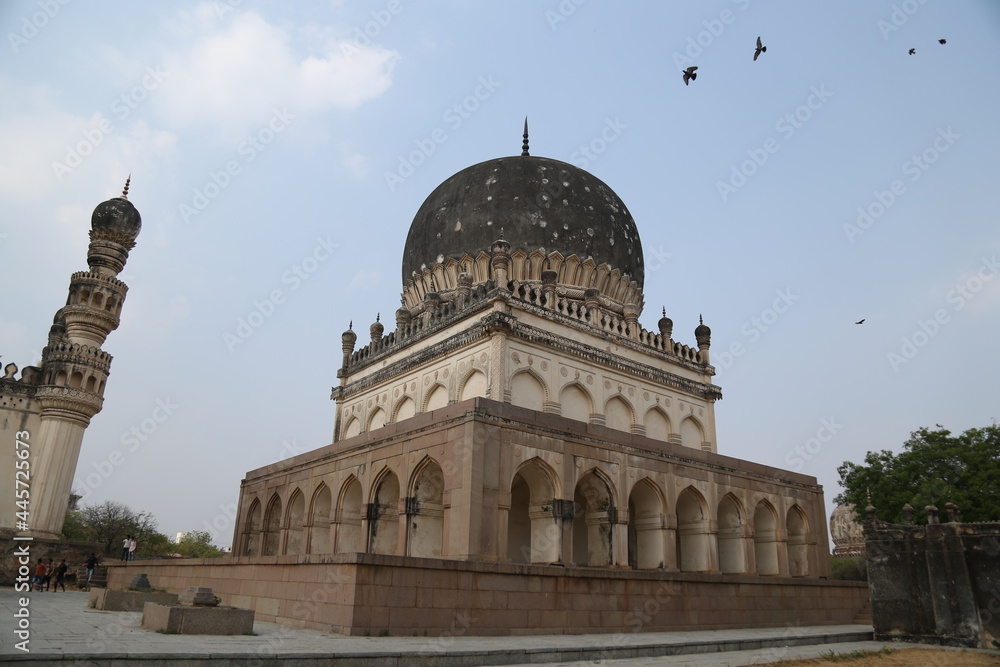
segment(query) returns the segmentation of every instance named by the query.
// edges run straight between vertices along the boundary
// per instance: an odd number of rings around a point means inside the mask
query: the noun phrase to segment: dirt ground
[[[817,658],[769,663],[762,667],[792,667],[824,665],[828,667],[834,665],[849,667],[993,667],[1000,665],[1000,653],[987,653],[967,651],[932,649],[894,649],[891,653],[871,655],[849,659],[839,659]]]

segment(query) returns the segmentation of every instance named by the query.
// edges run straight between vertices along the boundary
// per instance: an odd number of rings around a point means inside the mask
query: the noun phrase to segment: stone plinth
[[[189,586],[185,591],[178,595],[178,603],[193,606],[216,606],[217,602],[211,588],[209,587],[203,587]]]
[[[210,607],[161,604],[150,602],[143,607],[142,627],[171,634],[239,635],[253,632],[254,610],[225,606]]]
[[[177,594],[151,591],[118,591],[98,588],[94,588],[89,591],[88,607],[99,610],[108,611],[142,611],[145,603],[152,602],[163,604],[175,604],[178,598]]]

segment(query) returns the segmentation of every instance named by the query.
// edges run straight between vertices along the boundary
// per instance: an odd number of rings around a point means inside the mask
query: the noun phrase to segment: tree
[[[902,505],[909,503],[915,510],[914,521],[926,524],[925,506],[936,505],[945,521],[945,503],[954,503],[961,511],[963,521],[1000,521],[1000,425],[994,424],[990,426],[970,429],[955,437],[938,423],[936,430],[922,428],[912,433],[902,452],[897,455],[887,450],[868,452],[863,465],[845,461],[838,469],[840,486],[844,489],[835,499],[836,503],[853,505],[860,521],[864,521],[869,491],[872,505],[876,508],[879,519],[893,523],[902,523]]]
[[[62,532],[102,544],[104,555],[117,555],[120,542],[127,535],[135,536],[140,552],[151,555],[147,547],[163,543],[167,538],[156,531],[157,521],[149,512],[137,512],[125,505],[115,501],[106,501],[99,505],[85,507],[74,515],[67,514],[67,521]]]
[[[211,543],[211,535],[206,531],[193,531],[185,534],[181,541],[177,546],[176,551],[183,556],[193,558],[213,558],[220,557],[224,555],[222,551]]]

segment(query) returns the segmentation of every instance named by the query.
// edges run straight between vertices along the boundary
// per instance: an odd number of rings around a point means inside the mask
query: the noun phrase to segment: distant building
[[[830,516],[830,528],[831,538],[834,544],[833,555],[837,557],[846,557],[863,556],[865,552],[865,539],[863,533],[863,526],[856,521],[856,514],[850,506],[838,505]]]
[[[177,532],[175,538],[175,543],[178,544],[186,537],[188,533],[186,532]]]

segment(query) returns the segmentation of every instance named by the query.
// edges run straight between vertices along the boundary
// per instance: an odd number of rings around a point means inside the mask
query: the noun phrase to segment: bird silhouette
[[[762,45],[760,36],[758,36],[756,43],[756,48],[753,59],[755,61],[757,60],[760,54],[766,52],[767,47]]]
[[[910,54],[908,55],[914,55],[915,53],[915,48],[910,48],[908,53]]]
[[[939,44],[943,45],[946,44],[946,39],[939,39]]]
[[[697,74],[694,72],[699,68],[696,66],[691,66],[684,70],[683,74],[683,78],[685,85],[689,85],[689,80],[694,80],[697,78]]]
[[[855,324],[859,325],[864,323],[865,319],[864,318],[859,321],[855,322]]]

